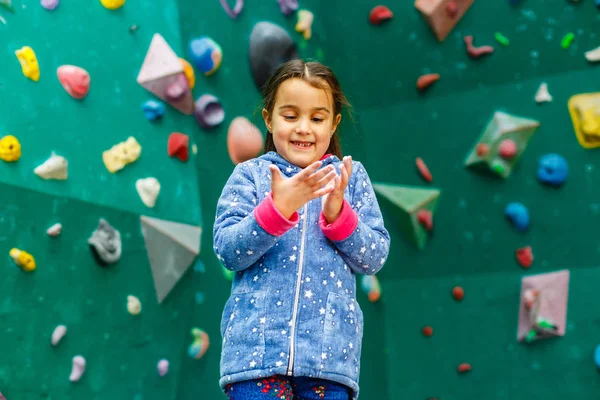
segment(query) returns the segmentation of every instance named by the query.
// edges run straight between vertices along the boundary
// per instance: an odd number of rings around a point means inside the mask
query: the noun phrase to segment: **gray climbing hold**
[[[112,264],[117,262],[121,256],[121,247],[122,249],[120,233],[110,225],[105,219],[101,218],[97,229],[93,232],[92,236],[88,239],[88,243],[93,254],[98,262],[102,265]]]
[[[298,58],[297,48],[295,43],[287,31],[279,26],[269,22],[261,21],[256,24],[253,28],[250,37],[250,42],[249,53],[251,70],[254,81],[258,89],[262,91],[263,86],[276,68],[280,65],[290,60]]]

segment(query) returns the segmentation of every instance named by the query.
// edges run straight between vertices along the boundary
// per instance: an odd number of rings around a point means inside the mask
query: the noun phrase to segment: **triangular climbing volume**
[[[160,304],[188,269],[200,251],[201,227],[148,217],[141,216],[140,221],[154,282],[158,300]]]
[[[434,214],[437,208],[438,199],[441,193],[439,189],[406,186],[387,183],[373,183],[373,187],[378,194],[394,206],[399,211],[398,216],[400,227],[404,232],[410,242],[420,249],[424,249],[430,234],[433,229]]]

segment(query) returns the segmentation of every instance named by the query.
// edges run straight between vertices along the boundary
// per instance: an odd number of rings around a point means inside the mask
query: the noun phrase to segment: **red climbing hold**
[[[416,165],[419,171],[423,178],[429,182],[432,182],[432,176],[430,172],[424,162],[419,156],[416,160]]]
[[[457,1],[451,0],[447,3],[446,7],[446,11],[448,15],[451,19],[454,19],[458,13],[458,6],[456,2]]]
[[[483,46],[475,47],[473,44],[473,36],[465,36],[464,41],[467,47],[467,51],[468,55],[472,58],[478,58],[486,54],[490,54],[494,52],[494,48],[491,46]]]
[[[189,152],[189,137],[182,133],[176,132],[172,132],[168,139],[168,155],[172,157],[174,156],[185,162],[188,160]]]
[[[433,224],[432,213],[430,210],[424,209],[420,209],[417,214],[417,218],[419,222],[427,231],[431,231],[433,228]]]
[[[453,288],[452,292],[452,296],[458,301],[462,301],[464,297],[464,290],[462,287],[458,286],[457,286]]]
[[[422,331],[423,335],[427,337],[431,337],[433,333],[433,331],[432,327],[428,326],[427,326],[422,329]]]
[[[499,155],[503,158],[507,160],[509,160],[513,158],[517,153],[517,145],[514,140],[510,139],[505,139],[500,142],[498,149]]]
[[[416,85],[418,90],[422,91],[431,85],[435,82],[440,79],[440,75],[436,73],[429,73],[431,74],[426,74],[422,75],[418,78],[417,83]]]
[[[371,24],[378,25],[385,21],[390,19],[393,17],[393,13],[391,11],[388,7],[382,5],[378,5],[372,9],[369,15],[369,20]]]
[[[527,246],[522,248],[518,248],[516,251],[516,257],[518,262],[521,266],[525,268],[529,268],[532,264],[534,260],[534,256],[533,255],[531,246]]]
[[[458,372],[460,373],[464,373],[472,370],[472,368],[470,364],[466,363],[461,363],[458,367]]]

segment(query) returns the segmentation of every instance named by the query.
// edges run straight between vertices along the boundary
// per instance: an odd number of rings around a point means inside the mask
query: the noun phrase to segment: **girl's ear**
[[[267,109],[265,108],[263,108],[262,112],[262,116],[263,118],[268,131],[271,132],[272,132],[271,123],[271,117]]]
[[[342,117],[341,114],[337,114],[334,119],[332,126],[331,137],[334,134],[340,122]]]

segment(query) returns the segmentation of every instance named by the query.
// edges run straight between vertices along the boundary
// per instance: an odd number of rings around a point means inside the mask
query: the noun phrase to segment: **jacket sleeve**
[[[213,231],[213,246],[215,254],[226,269],[234,271],[241,271],[251,266],[257,261],[279,240],[282,235],[298,223],[298,214],[294,213],[288,220],[275,207],[270,193],[260,202],[252,170],[252,160],[237,165],[226,183],[218,200]]]
[[[353,165],[354,187],[350,188],[351,197],[351,204],[348,200],[344,201],[341,214],[332,224],[328,224],[322,212],[319,221],[323,233],[334,243],[344,260],[355,273],[361,274],[374,275],[382,268],[389,255],[390,241],[390,236],[384,225],[383,218],[369,177],[361,162],[355,161]]]

